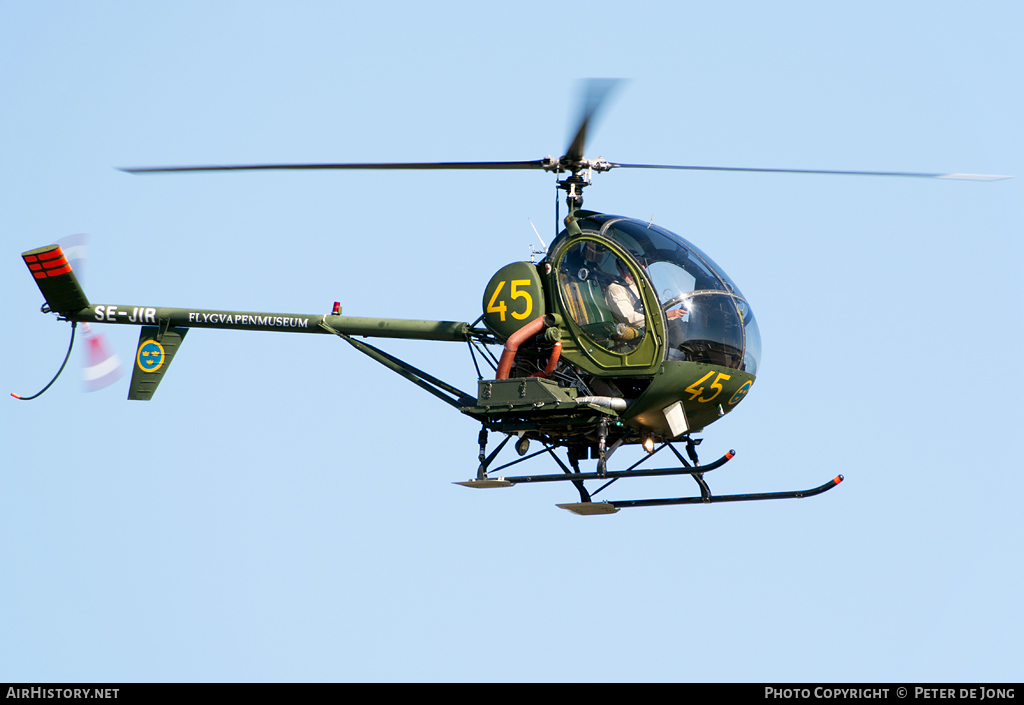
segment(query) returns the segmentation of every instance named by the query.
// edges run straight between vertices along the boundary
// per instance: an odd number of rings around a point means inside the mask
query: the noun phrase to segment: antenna
[[[543,249],[539,251],[534,249],[531,243],[531,263],[535,262],[533,261],[536,254],[547,254],[547,246],[535,226],[532,222],[532,220],[528,218],[528,222],[529,222],[536,235],[538,240],[542,246]]]

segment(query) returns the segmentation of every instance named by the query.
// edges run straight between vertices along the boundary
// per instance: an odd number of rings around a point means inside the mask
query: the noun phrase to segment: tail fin
[[[143,326],[140,333],[139,345],[128,395],[128,400],[150,400],[189,329],[172,327],[162,331],[159,327]]]
[[[89,302],[63,251],[59,245],[50,245],[22,253],[22,257],[33,276],[51,311],[62,313],[72,312],[88,306]]]

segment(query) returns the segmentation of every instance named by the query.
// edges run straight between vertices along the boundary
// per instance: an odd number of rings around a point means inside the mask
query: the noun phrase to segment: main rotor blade
[[[120,168],[121,171],[134,174],[183,172],[282,170],[508,170],[516,170],[543,169],[546,160],[529,161],[465,162],[388,163],[343,163],[321,164],[272,164],[146,167]]]
[[[879,172],[867,171],[822,170],[804,169],[756,168],[732,167],[698,166],[643,164],[609,163],[609,168],[620,167],[627,168],[665,169],[711,171],[782,173],[844,175],[869,176],[886,176],[953,179],[983,181],[993,181],[1011,178],[1012,176],[956,173]]]
[[[612,92],[622,81],[622,79],[590,79],[584,83],[578,128],[565,154],[562,158],[562,162],[578,162],[583,159],[588,126]]]

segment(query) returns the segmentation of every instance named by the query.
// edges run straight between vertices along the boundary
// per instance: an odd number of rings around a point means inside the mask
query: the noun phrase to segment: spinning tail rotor
[[[85,391],[96,391],[112,384],[123,376],[124,370],[119,357],[111,349],[104,334],[93,331],[89,323],[83,323],[82,328],[86,343],[82,371],[83,384]],[[84,281],[84,273],[89,247],[88,236],[84,234],[75,234],[57,240],[56,244],[60,246],[70,266],[80,281]]]

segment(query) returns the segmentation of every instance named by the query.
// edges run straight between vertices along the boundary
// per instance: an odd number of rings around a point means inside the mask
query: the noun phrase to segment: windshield
[[[709,257],[683,238],[660,227],[634,220],[601,215],[587,219],[600,225],[602,233],[617,242],[634,256],[650,280],[667,320],[668,359],[715,364],[756,374],[760,359],[760,337],[751,308],[735,284]]]

